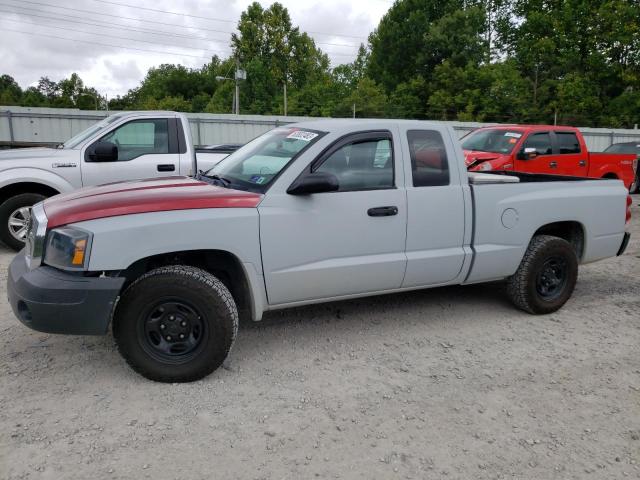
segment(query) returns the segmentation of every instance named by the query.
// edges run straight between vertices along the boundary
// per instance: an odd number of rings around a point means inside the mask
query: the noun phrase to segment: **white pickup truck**
[[[48,199],[34,207],[25,249],[10,263],[7,294],[16,317],[30,328],[51,333],[106,334],[110,323],[121,354],[136,371],[153,380],[172,382],[191,381],[207,375],[223,363],[236,337],[239,318],[259,320],[266,311],[314,303],[447,285],[506,280],[508,295],[517,307],[529,313],[544,314],[557,310],[572,296],[579,265],[622,254],[629,240],[630,198],[621,180],[602,180],[515,173],[468,173],[456,134],[447,126],[413,121],[328,120],[303,123],[270,131],[232,154],[207,173],[196,177],[137,181],[95,187]]]
[[[17,250],[23,247],[30,206],[48,197],[82,187],[120,181],[197,173],[197,169],[206,170],[230,153],[235,147],[198,150],[197,157],[192,143],[188,120],[184,115],[172,112],[151,112],[118,113],[108,117],[72,138],[57,148],[36,148],[0,151],[0,241]]]

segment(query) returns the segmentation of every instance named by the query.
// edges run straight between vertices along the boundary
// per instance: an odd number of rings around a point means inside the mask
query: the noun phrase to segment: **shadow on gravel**
[[[493,283],[464,286],[441,287],[414,291],[317,304],[274,311],[264,313],[263,321],[257,322],[247,321],[241,322],[240,330],[260,329],[264,327],[285,326],[291,324],[308,323],[310,327],[317,328],[314,324],[337,320],[348,322],[354,317],[365,322],[373,321],[378,324],[382,321],[405,317],[412,314],[430,314],[437,313],[442,317],[442,312],[449,311],[453,316],[460,313],[455,311],[462,304],[471,309],[483,308],[487,306],[498,309],[513,308],[505,297],[503,283]]]

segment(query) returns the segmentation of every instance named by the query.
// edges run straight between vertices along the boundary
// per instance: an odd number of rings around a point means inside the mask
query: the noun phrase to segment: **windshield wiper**
[[[211,184],[215,186],[221,186],[225,188],[229,188],[231,184],[231,181],[225,178],[215,174],[211,175],[206,174],[202,171],[199,171],[195,177],[197,180],[201,180]]]

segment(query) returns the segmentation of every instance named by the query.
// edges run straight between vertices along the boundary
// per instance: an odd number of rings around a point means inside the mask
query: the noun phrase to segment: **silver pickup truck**
[[[380,120],[331,120],[302,123],[273,130],[249,143],[197,178],[154,179],[105,185],[51,198],[34,207],[25,249],[13,260],[8,273],[8,296],[15,315],[28,327],[45,332],[73,334],[105,334],[111,324],[121,354],[136,371],[151,379],[170,382],[191,381],[207,375],[223,363],[236,337],[239,318],[260,320],[265,312],[294,306],[447,285],[505,280],[508,295],[516,307],[532,314],[556,312],[570,297],[576,284],[578,265],[621,254],[629,241],[630,199],[621,181],[511,173],[500,174],[468,173],[457,137],[449,127],[424,122]]]
[[[31,206],[48,197],[61,193],[65,193],[82,187],[127,180],[194,174],[200,169],[207,170],[235,149],[235,145],[217,146],[196,151],[192,143],[188,120],[184,115],[173,112],[146,111],[117,113],[90,127],[56,148],[34,148],[0,151],[0,241],[12,248],[17,250],[23,247]]]

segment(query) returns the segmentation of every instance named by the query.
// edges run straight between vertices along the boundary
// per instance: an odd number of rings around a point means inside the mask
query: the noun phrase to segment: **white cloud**
[[[121,3],[230,21],[214,21],[120,6],[91,0],[31,0],[7,0],[0,3],[0,29],[3,33],[0,45],[0,74],[10,74],[24,87],[35,84],[42,75],[58,81],[76,71],[87,84],[112,97],[138,85],[149,68],[164,63],[175,63],[199,68],[214,52],[223,57],[230,53],[229,40],[241,13],[252,2],[248,0],[227,1],[223,0],[168,0],[152,1],[114,0]],[[335,64],[352,61],[360,43],[364,42],[391,4],[391,0],[310,0],[304,1],[280,0],[289,10],[294,23],[311,34]],[[273,2],[260,1],[265,7]]]

